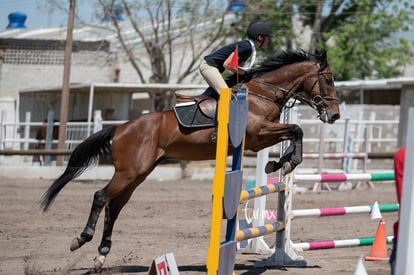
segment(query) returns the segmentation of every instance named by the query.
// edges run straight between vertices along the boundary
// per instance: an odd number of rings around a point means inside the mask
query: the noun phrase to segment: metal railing
[[[389,129],[393,129],[394,132],[398,130],[399,120],[357,120],[345,119],[337,121],[334,125],[327,125],[322,123],[316,119],[300,119],[299,122],[304,131],[304,153],[309,155],[308,159],[318,159],[317,163],[308,160],[308,165],[319,168],[326,167],[330,164],[341,167],[344,171],[356,169],[362,165],[362,170],[367,170],[367,159],[370,153],[392,153],[396,151],[397,147],[397,139],[395,134],[390,136]],[[56,150],[58,141],[51,136],[52,128],[59,125],[59,122],[54,122],[52,117],[48,116],[48,121],[44,122],[34,122],[30,121],[30,114],[26,114],[26,122],[6,122],[0,118],[0,155],[12,155],[14,151],[16,155],[32,155],[46,153],[45,151],[39,151],[37,145],[41,143],[45,144],[45,150]],[[68,122],[66,131],[65,150],[59,153],[67,155],[74,148],[91,134],[109,125],[119,125],[126,121],[103,121],[99,110],[94,112],[94,119],[92,123],[84,122]],[[342,153],[345,155],[337,160],[330,160],[329,163],[323,162],[323,158],[316,157],[316,153],[323,156],[330,153]],[[41,140],[35,138],[37,129],[46,126],[48,136]],[[361,165],[361,155],[352,158],[351,153],[359,154],[363,153],[365,157]],[[275,146],[270,152],[278,152],[278,146]]]

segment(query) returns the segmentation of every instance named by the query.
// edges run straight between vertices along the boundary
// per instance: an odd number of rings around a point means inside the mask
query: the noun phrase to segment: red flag
[[[235,51],[233,53],[232,59],[231,59],[229,67],[233,69],[237,69],[238,67],[238,45],[236,45]]]

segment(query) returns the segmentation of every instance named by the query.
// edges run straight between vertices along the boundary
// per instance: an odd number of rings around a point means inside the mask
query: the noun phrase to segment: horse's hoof
[[[101,269],[104,264],[106,257],[103,255],[99,255],[94,258],[94,265],[95,271],[97,271]]]
[[[99,254],[102,255],[107,255],[110,251],[111,245],[111,241],[109,240],[103,240],[98,249]]]
[[[77,237],[73,239],[70,246],[70,251],[74,251],[80,248],[84,243],[85,242],[82,242],[80,238]]]
[[[270,161],[266,164],[265,169],[265,173],[267,174],[277,171],[280,167],[280,163],[279,163],[275,161]]]
[[[270,161],[266,164],[265,169],[265,173],[268,174],[273,172],[273,168],[275,164],[275,161]]]
[[[283,164],[282,171],[282,175],[286,175],[290,173],[290,171],[291,173],[293,169],[292,168],[292,164],[291,166],[290,162],[286,162]]]

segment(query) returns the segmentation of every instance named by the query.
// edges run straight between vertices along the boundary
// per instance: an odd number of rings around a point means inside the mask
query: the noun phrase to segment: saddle
[[[176,100],[176,105],[172,107],[178,121],[183,127],[192,128],[200,128],[215,127],[216,123],[217,96],[214,96],[215,92],[213,91],[209,91],[209,87],[203,94],[194,96],[183,95],[175,92]]]
[[[217,103],[219,96],[213,89],[214,88],[208,87],[202,94],[194,96],[183,95],[175,92],[176,100],[176,105],[172,108],[175,114],[177,119],[181,126],[189,128],[210,127],[215,127],[217,118],[216,119],[217,111]],[[240,83],[231,87],[232,99],[236,95],[238,95],[241,87],[242,87],[242,83]]]

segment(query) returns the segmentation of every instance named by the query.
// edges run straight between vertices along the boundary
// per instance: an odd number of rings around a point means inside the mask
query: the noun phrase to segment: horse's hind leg
[[[123,197],[125,193],[129,194],[127,200],[126,198],[125,204],[128,200],[130,195],[137,185],[138,184],[134,184],[135,180],[137,177],[135,174],[115,172],[114,176],[108,184],[104,188],[100,190],[95,193],[92,205],[86,226],[80,235],[80,237],[76,237],[71,243],[70,250],[73,251],[78,249],[87,242],[91,241],[95,232],[96,225],[103,208],[110,202],[114,199],[118,197]]]
[[[87,242],[91,241],[93,237],[98,219],[101,212],[107,201],[105,200],[107,187],[105,187],[94,194],[94,198],[91,209],[89,217],[86,225],[80,236],[73,239],[70,248],[71,251],[75,251]]]
[[[123,207],[128,201],[132,194],[135,188],[130,188],[119,196],[113,199],[106,205],[105,210],[105,214],[104,227],[102,239],[100,244],[98,248],[99,255],[94,259],[95,266],[95,270],[99,270],[103,265],[105,261],[106,257],[110,251],[112,243],[111,241],[113,229],[116,220],[119,214]]]

